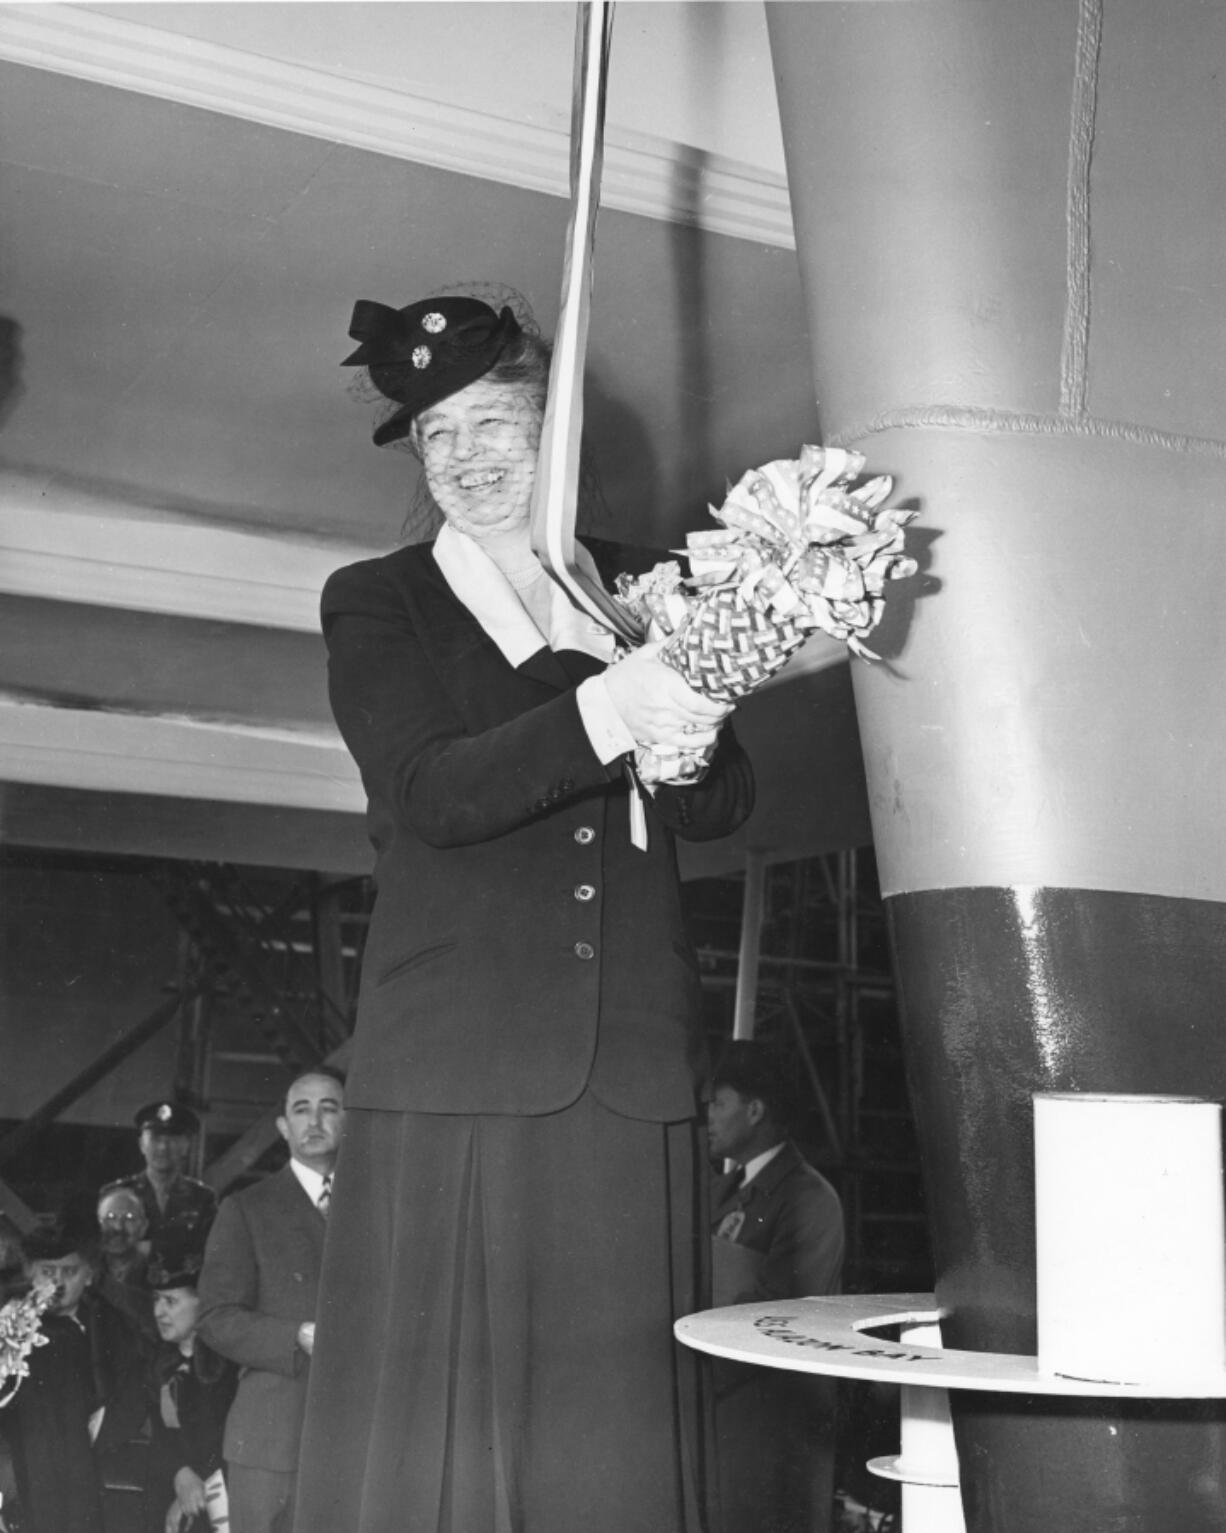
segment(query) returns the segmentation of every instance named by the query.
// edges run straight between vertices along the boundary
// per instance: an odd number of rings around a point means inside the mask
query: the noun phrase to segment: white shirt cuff
[[[592,747],[601,763],[607,765],[636,748],[636,741],[625,725],[610,698],[602,674],[592,677],[581,683],[576,692],[576,698],[582,721]]]

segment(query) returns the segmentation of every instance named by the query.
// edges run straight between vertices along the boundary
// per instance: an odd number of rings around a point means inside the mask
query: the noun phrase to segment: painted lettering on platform
[[[841,1352],[856,1357],[874,1357],[884,1361],[921,1363],[932,1361],[927,1355],[883,1346],[858,1347],[852,1344],[827,1340],[807,1335],[792,1329],[792,1317],[767,1315],[755,1318],[754,1328],[774,1340],[816,1351]]]

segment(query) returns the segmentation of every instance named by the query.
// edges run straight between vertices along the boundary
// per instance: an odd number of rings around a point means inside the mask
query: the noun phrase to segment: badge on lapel
[[[726,1214],[720,1222],[716,1230],[716,1237],[735,1242],[738,1238],[745,1221],[745,1211],[742,1207]]]

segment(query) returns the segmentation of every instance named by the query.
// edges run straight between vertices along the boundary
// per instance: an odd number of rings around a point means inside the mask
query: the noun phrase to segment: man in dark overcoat
[[[238,1390],[227,1417],[224,1447],[232,1533],[280,1533],[291,1525],[293,1492],[306,1395],[327,1210],[344,1115],[343,1085],[336,1075],[313,1071],[292,1082],[277,1126],[291,1153],[283,1169],[223,1200],[209,1236],[199,1283],[201,1336],[213,1350],[241,1366]]]

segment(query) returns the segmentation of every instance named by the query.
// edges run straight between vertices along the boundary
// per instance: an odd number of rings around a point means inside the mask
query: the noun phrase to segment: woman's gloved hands
[[[720,727],[732,710],[732,704],[712,700],[693,690],[672,667],[659,658],[662,641],[644,644],[604,672],[607,694],[626,727],[640,745],[649,749],[663,747],[669,751],[699,752],[715,744]]]

